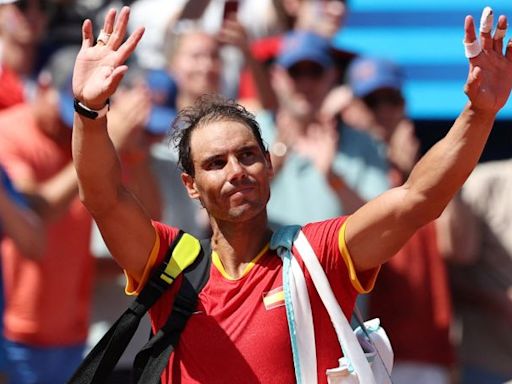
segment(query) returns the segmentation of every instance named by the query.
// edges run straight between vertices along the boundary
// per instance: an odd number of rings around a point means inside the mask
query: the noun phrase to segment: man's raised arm
[[[107,116],[93,118],[84,116],[83,108],[100,112],[107,104],[109,98],[114,93],[128,68],[124,64],[136,47],[144,32],[143,28],[138,28],[124,42],[129,15],[129,7],[123,7],[116,19],[116,11],[112,9],[106,15],[102,31],[95,44],[91,20],[85,20],[82,29],[82,45],[77,57],[73,74],[73,93],[81,113],[75,113],[73,133],[73,160],[78,174],[80,194],[82,200],[93,216],[111,253],[121,266],[136,278],[140,278],[155,240],[155,232],[151,224],[150,217],[126,188],[122,184],[120,164],[116,152],[107,132]]]
[[[512,85],[512,43],[509,41],[503,54],[503,39],[507,25],[506,16],[500,16],[496,32],[492,35],[492,11],[487,7],[482,15],[479,41],[476,36],[473,18],[469,15],[465,21],[465,36],[466,54],[469,58],[469,72],[465,87],[469,101],[446,136],[434,146],[427,153],[415,166],[409,178],[402,186],[393,189],[368,203],[351,216],[347,223],[345,240],[357,269],[365,270],[378,266],[394,255],[417,229],[438,217],[472,171],[478,161],[494,122],[497,113],[505,104],[509,96]]]

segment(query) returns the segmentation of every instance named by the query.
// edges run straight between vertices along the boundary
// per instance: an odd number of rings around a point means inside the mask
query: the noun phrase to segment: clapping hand
[[[73,89],[74,97],[91,109],[101,109],[106,103],[108,99],[116,90],[128,68],[124,63],[135,49],[144,32],[144,28],[139,27],[124,42],[130,11],[129,7],[123,7],[116,19],[116,10],[112,9],[106,15],[102,31],[96,43],[94,41],[92,21],[85,20],[82,27],[82,45],[76,60],[73,75]]]
[[[304,135],[297,140],[295,147],[296,152],[310,159],[319,172],[323,175],[327,176],[331,170],[332,164],[336,156],[339,142],[339,135],[334,120],[325,120],[321,121],[315,121],[311,123],[305,135]]]

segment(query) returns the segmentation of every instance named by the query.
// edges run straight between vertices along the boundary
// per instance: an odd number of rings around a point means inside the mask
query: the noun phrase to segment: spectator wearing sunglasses
[[[367,200],[388,189],[387,161],[376,140],[366,132],[347,127],[332,114],[325,112],[323,107],[330,93],[336,87],[339,74],[329,40],[315,33],[306,31],[294,31],[285,36],[272,76],[273,87],[277,95],[279,106],[275,115],[260,113],[259,120],[265,140],[270,144],[272,160],[276,175],[272,185],[272,198],[268,206],[269,219],[275,226],[321,220],[355,211]],[[344,104],[343,99],[336,99],[337,103]]]

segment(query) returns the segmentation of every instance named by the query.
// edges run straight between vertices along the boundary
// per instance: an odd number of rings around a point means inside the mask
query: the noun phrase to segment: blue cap
[[[361,57],[353,60],[348,69],[348,82],[355,96],[359,97],[363,97],[379,89],[386,88],[401,90],[403,82],[403,74],[400,68],[392,62],[387,60],[367,57]]]
[[[307,31],[292,31],[285,35],[283,39],[280,51],[276,61],[279,65],[287,69],[300,62],[305,61],[310,61],[320,64],[324,69],[334,65],[334,61],[331,55],[331,45],[329,39],[327,39],[314,33]]]
[[[173,78],[164,70],[149,70],[146,75],[146,83],[149,88],[151,96],[152,106],[149,119],[146,125],[146,131],[152,134],[159,135],[165,134],[169,131],[173,121],[177,115],[175,103],[176,104],[177,86]]]
[[[177,114],[175,106],[177,87],[175,81],[170,77],[168,73],[162,70],[150,70],[145,75],[145,80],[150,92],[152,105],[150,115],[147,123],[145,127],[146,132],[156,135],[164,135],[169,131],[173,121]],[[69,79],[60,89],[60,115],[62,120],[67,126],[72,127],[74,115],[74,108],[73,104],[74,100],[71,87],[71,76]]]

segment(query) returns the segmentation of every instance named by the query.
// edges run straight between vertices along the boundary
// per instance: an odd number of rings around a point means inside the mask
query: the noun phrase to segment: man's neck
[[[241,277],[246,267],[260,252],[270,239],[272,231],[268,228],[266,215],[263,217],[258,217],[253,220],[241,223],[223,222],[212,220],[212,227],[213,231],[212,240],[212,249],[217,252],[225,270],[234,279]]]

